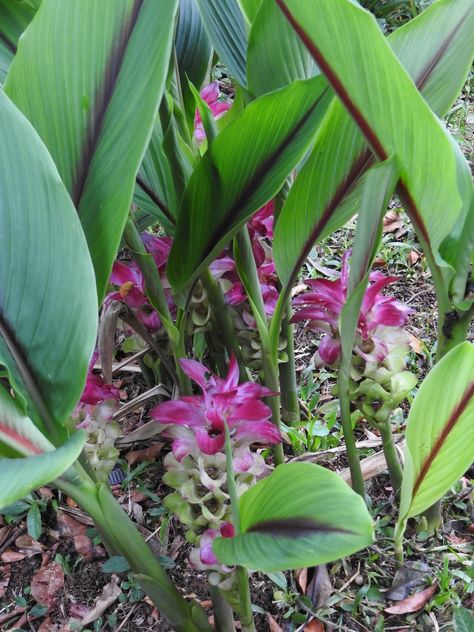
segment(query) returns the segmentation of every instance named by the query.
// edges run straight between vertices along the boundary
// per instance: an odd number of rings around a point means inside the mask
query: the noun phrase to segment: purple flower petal
[[[323,361],[327,364],[334,364],[339,358],[341,350],[339,340],[329,335],[325,335],[321,340],[318,350],[320,356]]]
[[[166,402],[159,404],[152,409],[148,415],[160,423],[165,423],[186,425],[192,427],[201,427],[205,425],[205,421],[203,413],[195,404],[181,400],[175,400]]]
[[[204,454],[213,455],[222,450],[225,444],[225,436],[224,429],[212,429],[196,428],[196,438],[198,447]]]

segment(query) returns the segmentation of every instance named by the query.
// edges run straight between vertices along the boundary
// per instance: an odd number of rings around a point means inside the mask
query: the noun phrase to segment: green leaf
[[[331,105],[318,134],[313,151],[297,178],[276,226],[274,245],[275,262],[283,283],[290,285],[315,241],[323,238],[344,224],[356,211],[359,205],[360,189],[356,188],[362,176],[373,163],[373,157],[357,127],[338,100]],[[389,37],[387,41],[415,82],[434,111],[443,116],[458,93],[465,78],[472,59],[473,49],[474,7],[469,0],[461,0],[454,6],[450,0],[441,0]],[[383,102],[383,125],[387,118],[384,87],[378,85],[377,92]],[[373,92],[373,73],[370,77],[371,85],[365,88],[367,99]],[[401,123],[397,107],[392,112],[397,121],[397,131]],[[386,76],[386,70],[376,70],[378,74]],[[382,40],[381,49],[386,50]],[[421,171],[417,164],[416,173]],[[364,81],[360,88],[364,91]]]
[[[151,0],[102,0],[98,2],[79,0],[65,3],[59,12],[56,0],[43,0],[34,19],[21,40],[6,83],[6,91],[33,124],[48,148],[78,211],[88,242],[96,273],[98,297],[103,298],[111,269],[120,241],[132,197],[137,171],[151,135],[153,124],[162,94],[169,63],[177,1],[158,2]]]
[[[411,407],[407,423],[405,464],[401,494],[400,513],[399,523],[422,512],[443,496],[446,491],[458,480],[474,461],[474,347],[466,341],[452,349],[430,372],[419,390]]]
[[[254,21],[250,32],[247,55],[247,67],[248,87],[256,97],[283,87],[298,79],[307,79],[320,73],[310,55],[276,4],[274,0],[263,0]]]
[[[188,120],[191,126],[194,121],[194,99],[189,89],[189,81],[200,89],[205,79],[210,65],[212,49],[209,39],[203,25],[197,5],[195,0],[180,0],[179,7],[179,17],[176,32],[175,42],[181,91]]]
[[[193,173],[186,189],[178,220],[175,237],[168,264],[168,277],[176,292],[180,292],[195,279],[250,216],[277,193],[288,175],[301,159],[310,144],[331,95],[324,78],[318,77],[312,80],[297,82],[286,88],[264,96],[250,104],[237,119],[222,130],[203,157]]]
[[[179,5],[179,17],[176,32],[175,45],[182,88],[187,86],[188,81],[200,88],[205,78],[209,66],[212,49],[201,19],[198,8],[194,0],[180,0]]]
[[[454,618],[455,632],[474,632],[474,616],[468,609],[461,607],[455,609]]]
[[[249,24],[252,24],[254,20],[262,1],[263,0],[239,0],[239,3],[244,14]]]
[[[4,444],[13,450],[15,456],[26,456],[40,454],[46,451],[50,451],[54,449],[54,445],[49,441],[43,435],[29,418],[23,414],[18,405],[5,388],[0,383],[0,446]]]
[[[131,568],[128,562],[124,557],[118,555],[110,557],[102,566],[102,571],[105,573],[122,573],[127,571]]]
[[[74,207],[49,154],[34,129],[0,89],[0,363],[7,367],[11,383],[17,392],[17,400],[26,412],[26,397],[32,402],[27,413],[44,433],[46,427],[52,442],[56,425],[64,422],[78,401],[83,389],[89,361],[95,344],[97,324],[97,304],[93,270],[83,232]]]
[[[28,533],[33,540],[38,540],[41,535],[42,531],[41,514],[39,508],[38,503],[34,502],[31,506],[27,514],[26,520],[27,524],[27,529]]]
[[[384,214],[395,188],[400,172],[393,157],[377,165],[369,171],[364,183],[350,263],[349,281],[345,305],[341,312],[339,321],[341,340],[341,363],[339,371],[339,394],[341,414],[342,418],[347,420],[348,427],[350,427],[350,408],[349,383],[352,361],[352,354],[354,342],[360,311],[369,280],[370,269],[380,242]]]
[[[213,545],[214,552],[222,563],[230,565],[238,564],[252,569],[270,572],[307,567],[325,563],[351,554],[371,544],[374,538],[372,521],[362,498],[358,495],[336,474],[322,467],[308,463],[292,463],[278,466],[270,476],[259,482],[242,495],[240,500],[241,534],[231,538],[217,538]]]
[[[60,476],[76,461],[82,450],[86,436],[83,431],[76,431],[64,445],[52,451],[40,455],[14,459],[0,458],[0,479],[2,483],[0,490],[0,507],[3,507],[25,496],[35,489],[52,481]]]
[[[17,49],[18,40],[20,36],[26,28],[35,14],[35,9],[27,4],[18,0],[0,0],[0,86],[4,81],[9,67]]]
[[[206,30],[212,44],[224,65],[228,68],[235,80],[242,86],[246,87],[246,62],[247,40],[247,30],[245,20],[237,0],[196,0]]]

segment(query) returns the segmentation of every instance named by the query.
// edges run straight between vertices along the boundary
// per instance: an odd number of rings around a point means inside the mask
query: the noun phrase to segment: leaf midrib
[[[116,39],[116,44],[112,49],[105,67],[102,85],[95,99],[95,106],[90,109],[91,114],[87,122],[85,135],[80,158],[76,166],[75,176],[72,188],[71,196],[76,208],[80,209],[81,200],[85,190],[87,178],[92,161],[99,144],[107,111],[112,100],[116,85],[119,78],[128,44],[139,17],[143,4],[143,0],[135,0],[128,18],[124,23]]]
[[[453,411],[442,431],[435,443],[430,453],[427,457],[416,479],[413,489],[412,497],[414,498],[427,475],[430,468],[433,462],[438,455],[451,432],[459,421],[460,418],[474,396],[474,382],[472,382],[470,386],[466,388],[462,398]]]

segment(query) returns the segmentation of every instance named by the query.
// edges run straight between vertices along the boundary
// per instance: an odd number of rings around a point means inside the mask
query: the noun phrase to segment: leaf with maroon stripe
[[[0,383],[0,458],[10,453],[10,449],[17,456],[27,456],[40,454],[54,449],[54,445],[44,436],[28,417],[24,415],[20,408],[4,387]]]
[[[363,499],[357,494],[334,472],[310,463],[291,463],[278,466],[272,474],[245,492],[240,499],[240,534],[230,538],[219,538],[214,541],[213,548],[220,561],[227,565],[238,564],[254,570],[273,572],[318,565],[349,555],[370,545],[373,541],[373,524]]]
[[[180,292],[200,274],[250,216],[278,192],[286,178],[301,160],[309,147],[332,94],[324,77],[318,77],[305,81],[298,81],[287,87],[263,96],[250,104],[240,116],[222,130],[212,143],[193,173],[186,189],[179,214],[174,241],[168,264],[168,277],[176,292]]]
[[[93,268],[79,219],[50,155],[33,127],[5,94],[0,89],[0,368],[6,367],[10,384],[15,390],[16,401],[44,434],[55,444],[62,442],[59,429],[65,422],[80,398],[96,338],[97,320],[97,304]]]
[[[49,150],[78,211],[88,242],[96,273],[98,296],[102,298],[120,241],[132,197],[137,171],[151,135],[153,124],[164,86],[172,43],[177,0],[158,2],[154,0],[101,0],[97,2],[82,0],[62,3],[60,11],[56,0],[43,0],[37,13],[21,40],[6,82],[6,91],[35,127]]]
[[[362,135],[340,102],[335,99],[321,127],[312,153],[295,182],[276,227],[274,246],[276,264],[283,282],[290,284],[316,240],[323,238],[341,226],[358,209],[360,190],[357,186],[374,161]],[[454,5],[450,0],[443,0],[436,3],[418,17],[388,37],[385,44],[380,34],[375,34],[378,45],[400,74],[404,74],[387,48],[387,42],[411,76],[436,114],[443,116],[459,92],[470,66],[474,49],[472,34],[474,26],[474,6],[470,0],[461,0]],[[369,87],[360,80],[360,89],[366,93],[360,97],[371,101],[375,85],[379,100],[383,101],[383,116],[379,118],[379,125],[389,128],[388,110],[384,99],[390,99],[390,91],[385,92],[381,82],[374,84],[376,72],[388,73],[377,66],[372,68]],[[436,211],[425,205],[421,209],[426,217],[412,213],[412,218],[422,237],[431,231],[432,219],[436,222]],[[461,266],[460,262],[454,262],[457,242],[451,243],[452,253],[449,257],[443,241],[449,231],[447,226],[436,226],[433,248],[438,246],[451,264]],[[403,126],[400,119],[403,109],[394,106],[392,112],[398,127],[392,127],[394,135],[399,135]],[[378,27],[360,10],[351,6],[351,11],[362,16],[370,32]],[[469,207],[469,183],[463,183],[463,195]],[[421,172],[420,165],[426,165],[429,152],[425,147],[425,156],[414,168]],[[466,167],[465,161],[457,152],[461,173]],[[419,98],[413,87],[409,92],[418,103]],[[455,227],[455,231],[466,238],[466,231]],[[322,3],[327,14],[332,13],[328,3]],[[333,4],[336,11],[346,3],[337,2]],[[465,277],[466,259],[464,254],[462,272]],[[433,118],[428,125],[432,128],[437,125]],[[458,223],[463,215],[458,206]],[[369,123],[375,122],[375,115],[371,115]],[[424,118],[430,118],[425,107]],[[406,94],[407,101],[412,97]],[[348,56],[345,50],[344,59]]]
[[[466,342],[455,347],[433,368],[423,383],[412,405],[407,423],[406,442],[407,447],[401,495],[400,519],[405,520],[422,512],[439,499],[465,472],[474,460],[474,348],[470,343]]]

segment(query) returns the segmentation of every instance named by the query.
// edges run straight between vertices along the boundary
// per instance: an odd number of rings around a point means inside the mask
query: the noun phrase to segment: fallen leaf
[[[0,597],[1,597],[5,594],[10,580],[11,570],[9,566],[0,566]]]
[[[421,256],[417,251],[413,250],[411,250],[408,254],[407,258],[409,263],[412,265],[413,265],[419,260]]]
[[[267,615],[267,619],[269,626],[269,628],[270,632],[284,632],[283,630],[275,620],[268,612]]]
[[[92,561],[93,557],[93,549],[92,540],[86,535],[78,535],[74,537],[74,543],[77,553],[83,556],[84,559],[88,561]]]
[[[322,606],[328,599],[332,592],[332,586],[327,569],[326,565],[323,564],[316,567],[313,577],[307,587],[306,594],[311,600],[313,606],[318,607]]]
[[[85,616],[80,623],[85,626],[99,618],[118,598],[122,591],[118,584],[119,580],[117,575],[112,575],[111,581],[104,587],[102,592],[96,599],[93,608]]]
[[[67,513],[63,511],[59,511],[57,520],[60,533],[63,537],[74,537],[80,535],[86,535],[87,530],[87,526],[78,521],[71,516]]]
[[[385,612],[391,614],[405,614],[415,612],[419,610],[430,600],[437,590],[437,584],[433,584],[425,589],[415,593],[409,597],[401,601],[395,605],[385,609]]]
[[[418,354],[422,354],[423,352],[423,344],[418,338],[411,334],[409,334],[410,338],[410,342],[409,343],[412,350],[414,352]]]
[[[66,497],[66,501],[65,501],[68,507],[75,508],[79,507],[78,506],[76,502],[71,498],[70,497]]]
[[[383,228],[383,232],[384,234],[388,233],[392,233],[396,231],[397,229],[402,228],[404,223],[403,220],[395,220],[384,225]]]
[[[303,629],[303,632],[325,632],[325,628],[323,624],[315,619],[314,619],[308,623]]]
[[[56,605],[60,598],[64,585],[64,571],[61,565],[56,562],[51,562],[38,570],[33,577],[31,583],[31,594],[38,603],[51,609]]]
[[[155,443],[144,449],[137,450],[130,452],[126,455],[126,459],[130,465],[134,465],[139,462],[148,461],[154,461],[159,453],[160,453],[165,443]]]
[[[11,549],[6,549],[0,556],[0,560],[4,563],[13,563],[22,560],[26,558],[26,554],[18,551],[15,551]]]
[[[430,568],[425,562],[419,561],[407,561],[402,567],[397,570],[393,579],[391,588],[386,595],[386,599],[394,601],[400,601],[407,598],[412,589],[422,586],[426,586],[428,580],[431,576],[432,572]]]
[[[297,571],[296,572],[296,580],[301,590],[302,594],[306,594],[307,583],[308,577],[308,568],[304,568]]]
[[[147,500],[148,496],[142,492],[138,491],[139,490],[134,490],[131,494],[130,498],[132,502],[137,503],[143,502],[143,501]]]
[[[26,553],[28,557],[32,557],[35,555],[41,554],[46,547],[26,534],[24,534],[17,537],[15,541],[15,545],[20,552]]]

